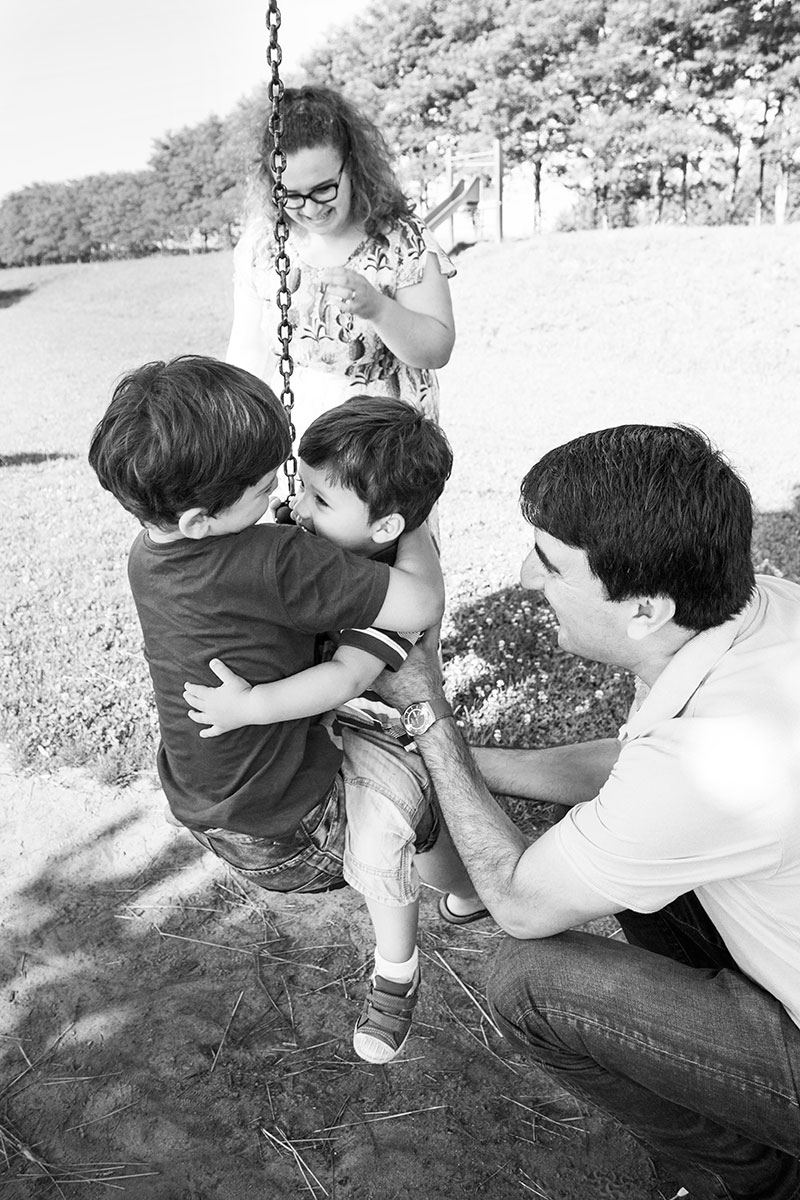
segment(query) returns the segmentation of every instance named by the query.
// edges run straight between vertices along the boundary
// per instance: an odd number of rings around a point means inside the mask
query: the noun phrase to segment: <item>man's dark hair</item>
[[[696,632],[721,624],[744,608],[755,586],[751,556],[752,502],[748,487],[701,431],[684,426],[623,425],[583,435],[549,452],[528,472],[521,486],[521,509],[527,521],[566,544],[586,552],[590,570],[601,581],[610,600],[617,601],[637,596],[669,595],[676,603],[675,622]]]
[[[402,400],[360,395],[320,415],[308,428],[299,443],[298,457],[316,470],[323,470],[333,483],[351,490],[367,505],[370,523],[396,511],[404,516],[406,530],[413,530],[423,524],[443,490],[452,468],[453,456],[446,436],[434,422]]]
[[[182,512],[200,506],[212,517],[236,502],[244,492],[287,457],[291,444],[288,421],[280,402],[266,384],[245,370],[211,358],[186,355],[167,362],[150,362],[125,376],[115,388],[109,407],[93,433],[88,459],[103,487],[141,522],[163,528],[175,526]]]

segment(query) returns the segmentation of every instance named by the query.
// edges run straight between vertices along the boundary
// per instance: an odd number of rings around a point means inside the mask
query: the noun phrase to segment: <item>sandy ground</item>
[[[422,925],[424,988],[415,1027],[401,1061],[373,1068],[356,1059],[349,1039],[364,990],[371,936],[357,896],[347,889],[317,899],[248,893],[163,818],[163,798],[151,778],[123,791],[101,786],[79,771],[24,777],[14,774],[7,754],[0,761],[0,800],[7,822],[2,890],[2,995],[0,999],[0,1098],[2,1199],[123,1195],[129,1200],[235,1200],[311,1196],[345,1200],[482,1196],[497,1200],[534,1196],[557,1200],[667,1200],[676,1188],[656,1179],[650,1160],[622,1130],[584,1109],[509,1051],[483,1011],[485,981],[500,934],[490,922],[460,930],[441,924],[431,892],[425,895]]]

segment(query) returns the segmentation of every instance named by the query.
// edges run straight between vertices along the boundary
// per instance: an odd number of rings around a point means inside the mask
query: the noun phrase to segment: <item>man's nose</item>
[[[534,548],[523,561],[520,572],[520,582],[523,587],[529,590],[541,590],[544,582],[544,576],[541,563]]]

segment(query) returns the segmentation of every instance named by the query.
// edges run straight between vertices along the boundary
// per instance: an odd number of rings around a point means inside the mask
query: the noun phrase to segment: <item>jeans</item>
[[[556,1078],[564,1088],[614,1117],[650,1150],[681,1164],[699,1167],[709,1195],[737,1200],[800,1200],[800,1031],[777,1000],[737,970],[718,934],[692,892],[655,915],[618,914],[629,944],[576,931],[538,940],[505,940],[499,951],[488,993],[501,1030],[514,1046]]]
[[[269,891],[311,893],[328,891],[347,886],[343,877],[343,860],[346,830],[342,780],[338,775],[326,798],[307,815],[291,836],[278,840],[254,836],[222,829],[188,830],[200,844],[233,867],[240,876]]]
[[[197,841],[257,886],[276,892],[311,893],[335,890],[349,884],[364,895],[391,904],[407,904],[417,896],[419,887],[413,856],[434,846],[439,832],[438,810],[432,800],[429,780],[418,754],[407,751],[388,734],[367,729],[344,727],[333,732],[343,750],[343,765],[325,799],[308,814],[293,833],[279,840],[216,828],[189,831]]]
[[[355,729],[344,725],[341,730],[344,755],[341,773],[344,789],[347,826],[344,859],[344,879],[356,890],[367,898],[389,906],[407,906],[418,899],[420,884],[414,861],[416,853],[432,848],[438,833],[438,817],[432,801],[430,781],[421,759],[415,751],[409,751],[388,734],[363,728]]]

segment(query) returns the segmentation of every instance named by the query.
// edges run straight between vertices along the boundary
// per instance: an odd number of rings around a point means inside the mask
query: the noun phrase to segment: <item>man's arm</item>
[[[489,746],[472,746],[471,751],[484,780],[491,792],[527,799],[570,806],[595,797],[607,779],[618,757],[620,746],[616,739],[600,739],[596,741],[541,749],[523,749]]]
[[[531,845],[493,799],[453,718],[440,719],[415,741],[429,771],[451,835],[477,891],[499,925],[517,939],[550,936],[596,917],[613,913],[617,906],[585,884],[562,856],[552,829]],[[435,651],[428,636],[412,650],[404,667],[395,675],[382,674],[378,687],[385,699],[402,709],[415,700],[444,698]],[[543,790],[555,799],[575,798],[576,780],[583,778],[582,788],[588,787],[585,771],[565,772],[566,748],[561,748],[561,755],[550,761],[543,753],[537,762],[539,779],[530,790],[539,796]],[[566,792],[556,782],[559,776],[570,781]]]

